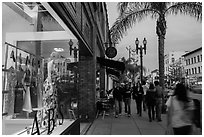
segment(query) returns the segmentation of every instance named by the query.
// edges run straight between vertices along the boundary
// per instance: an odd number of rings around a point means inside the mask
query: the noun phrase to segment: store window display
[[[16,134],[16,132],[27,129],[31,129],[33,122],[37,115],[37,122],[39,122],[39,128],[45,127],[45,130],[48,126],[48,113],[52,113],[56,122],[57,116],[58,114],[58,119],[70,119],[69,112],[69,108],[77,112],[78,94],[78,74],[79,48],[77,42],[79,41],[73,35],[69,35],[59,23],[53,18],[51,14],[47,14],[46,18],[43,18],[44,12],[38,12],[39,22],[37,18],[31,18],[36,21],[29,22],[30,16],[22,10],[16,10],[20,4],[27,4],[28,6],[37,5],[42,11],[43,5],[35,2],[31,3],[11,3],[3,3],[3,7],[2,11],[4,12],[3,25],[3,44],[5,43],[2,54],[2,77],[2,108],[3,134],[7,135],[12,134]],[[11,21],[6,19],[7,15],[11,18],[15,18],[16,22]],[[69,40],[73,42],[73,49],[70,50],[70,45],[68,45]],[[62,116],[58,113],[60,108],[61,110]],[[41,28],[34,28],[37,26],[41,26]],[[67,122],[64,126],[68,126]],[[50,111],[51,108],[55,111]],[[76,118],[78,117],[76,112]],[[57,36],[56,38],[52,35]]]
[[[7,45],[10,53],[7,54],[8,56],[7,64],[5,68],[9,68],[12,73],[9,72],[5,80],[7,89],[12,92],[9,92],[9,96],[13,96],[12,99],[9,97],[3,99],[7,108],[6,110],[4,105],[3,109],[8,112],[9,101],[13,100],[12,104],[14,111],[8,113],[12,115],[12,119],[17,119],[21,118],[26,119],[34,119],[36,114],[40,127],[46,127],[50,124],[48,124],[49,117],[48,113],[50,109],[53,109],[52,113],[56,123],[57,123],[57,117],[61,119],[62,117],[66,119],[74,119],[78,118],[77,113],[78,95],[77,97],[78,69],[78,64],[77,60],[76,55],[72,54],[73,57],[69,57],[65,56],[69,52],[65,51],[65,53],[61,52],[52,51],[49,57],[45,58],[42,56],[41,58],[34,56],[34,55],[12,45],[8,44]],[[13,83],[9,82],[13,78]],[[68,45],[66,49],[69,49]],[[58,113],[62,113],[63,117],[62,115]]]

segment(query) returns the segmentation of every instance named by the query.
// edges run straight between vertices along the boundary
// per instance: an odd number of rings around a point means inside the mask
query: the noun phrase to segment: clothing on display
[[[22,108],[23,104],[23,92],[25,92],[25,90],[24,89],[19,87],[15,87],[15,96],[14,109],[14,113],[20,113],[21,112],[23,107]]]
[[[14,63],[15,61],[16,60],[14,54],[14,52],[13,49],[10,55],[10,58],[14,59],[13,60]]]
[[[40,119],[43,127],[46,127],[48,123],[47,124],[48,118],[48,110],[53,109],[54,109],[54,114],[53,114],[55,121],[57,118],[57,112],[58,108],[57,101],[57,92],[55,82],[55,78],[54,80],[53,76],[56,72],[54,71],[56,70],[55,67],[54,60],[56,56],[56,54],[51,54],[51,56],[49,62],[47,64],[47,73],[48,71],[47,77],[43,84],[43,95],[42,104],[43,109],[37,112],[37,115],[42,117]]]
[[[22,82],[23,85],[25,90],[26,90],[24,97],[24,100],[23,109],[21,110],[29,112],[30,114],[32,111],[31,97],[30,94],[31,80],[31,73],[29,69],[28,68],[27,66],[25,73],[24,72],[24,76]]]
[[[24,100],[23,109],[21,110],[31,113],[32,111],[31,99],[30,92],[30,87],[28,86],[26,86],[26,92],[24,98]]]

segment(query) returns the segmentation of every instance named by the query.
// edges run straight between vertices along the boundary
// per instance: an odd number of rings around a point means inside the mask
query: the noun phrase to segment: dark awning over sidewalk
[[[99,57],[97,57],[98,64],[99,63],[101,64],[99,65],[105,66],[111,68],[113,68],[122,72],[122,74],[125,69],[125,64],[122,62],[117,61],[103,58]]]
[[[116,71],[116,70],[108,68],[106,68],[107,75],[108,74],[110,74],[114,75],[119,78],[120,76],[120,72]]]

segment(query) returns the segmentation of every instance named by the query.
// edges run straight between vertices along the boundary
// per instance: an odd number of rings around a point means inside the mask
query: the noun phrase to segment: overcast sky
[[[196,49],[202,46],[202,23],[194,18],[188,16],[178,15],[176,16],[167,16],[166,20],[167,22],[167,29],[165,43],[164,47],[165,49],[165,54],[166,54],[172,51],[191,51]],[[134,49],[135,49],[135,40],[137,36],[141,45],[144,38],[144,36],[147,40],[147,53],[143,58],[144,60],[143,65],[151,71],[157,68],[158,68],[158,38],[156,34],[156,20],[149,18],[146,19],[136,24],[133,28],[128,30],[121,41],[116,46],[118,53],[116,57],[113,59],[117,59],[123,57],[128,58],[128,52],[126,48],[130,46]],[[106,2],[107,4],[108,15],[109,27],[111,27],[115,21],[118,16],[117,6],[117,2]]]

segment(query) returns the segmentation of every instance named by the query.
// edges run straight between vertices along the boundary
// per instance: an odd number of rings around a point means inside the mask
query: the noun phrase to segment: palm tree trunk
[[[163,91],[162,104],[162,112],[166,112],[164,110],[164,103],[165,105],[164,98],[164,89],[165,91],[164,82],[164,42],[166,31],[166,22],[164,16],[160,16],[158,20],[157,21],[156,34],[157,32],[158,38],[158,52],[159,52],[158,54],[159,58],[158,56],[159,60],[159,82],[161,86]]]
[[[163,36],[159,36],[158,40],[159,44],[158,46],[159,56],[159,82],[162,88],[163,93],[162,100],[162,113],[165,113],[165,108],[164,93],[165,89],[164,84],[164,38]]]
[[[159,43],[158,48],[159,56],[158,54],[159,58],[158,56],[159,60],[159,81],[162,88],[164,91],[164,37],[160,36],[159,35],[158,41]]]

